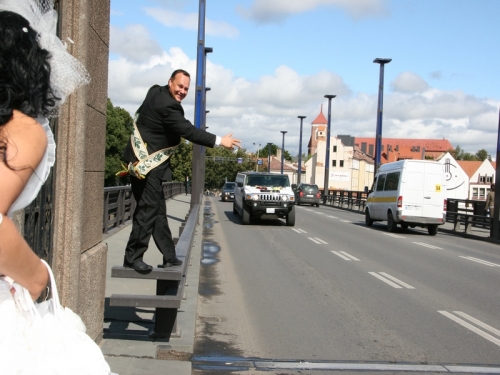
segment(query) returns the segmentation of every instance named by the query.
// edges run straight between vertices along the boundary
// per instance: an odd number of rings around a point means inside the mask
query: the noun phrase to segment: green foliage
[[[172,177],[173,181],[184,182],[188,176],[191,180],[192,170],[192,156],[193,144],[189,142],[182,138],[181,141],[174,154],[170,159],[170,166],[172,170]]]
[[[258,151],[259,155],[259,158],[267,158],[269,155],[268,146],[266,145]],[[279,147],[278,146],[274,144],[270,144],[269,146],[271,155],[277,155],[277,152]],[[289,152],[286,149],[284,152],[284,156],[285,160],[292,162],[292,157]]]
[[[455,158],[455,160],[477,161],[483,161],[487,159],[491,161],[491,157],[485,149],[482,149],[476,152],[476,154],[471,154],[473,153],[465,152],[458,144],[455,150],[451,150],[449,151],[451,155]]]
[[[205,167],[205,188],[210,189],[217,189],[222,187],[225,181],[235,181],[236,175],[238,172],[251,170],[255,170],[256,164],[254,160],[248,155],[246,149],[238,149],[236,152],[222,147],[216,147],[214,148],[206,148]],[[242,164],[238,163],[238,158],[241,158]]]
[[[124,178],[118,178],[115,174],[122,169],[122,163],[124,163],[122,156],[123,151],[129,139],[133,125],[133,120],[129,113],[124,109],[119,107],[114,107],[109,98],[108,97],[107,106],[106,129],[105,169],[105,186],[125,185],[128,181],[128,177]]]

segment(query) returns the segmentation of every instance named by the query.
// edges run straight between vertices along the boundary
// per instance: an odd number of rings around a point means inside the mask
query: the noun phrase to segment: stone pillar
[[[69,37],[75,44],[68,43],[68,50],[85,65],[91,76],[91,83],[70,96],[61,110],[56,137],[57,142],[53,255],[53,268],[56,276],[62,304],[71,308],[81,316],[87,326],[87,333],[98,342],[102,337],[104,306],[107,245],[102,242],[103,199],[108,69],[110,0],[61,0],[61,39],[66,41]]]

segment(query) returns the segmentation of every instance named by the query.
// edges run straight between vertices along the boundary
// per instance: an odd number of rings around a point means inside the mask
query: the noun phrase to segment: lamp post
[[[270,174],[271,170],[271,145],[272,145],[271,143],[267,143],[268,157],[268,171]]]
[[[329,182],[330,148],[330,139],[331,117],[331,100],[337,96],[335,95],[325,95],[324,97],[328,99],[328,116],[326,140],[325,166],[324,183],[324,189],[323,204],[326,204],[326,198],[328,194]]]
[[[383,101],[383,93],[384,71],[384,65],[392,61],[392,59],[386,58],[377,58],[372,62],[380,64],[379,89],[378,97],[377,118],[376,132],[375,147],[375,160],[374,177],[381,163],[381,151],[382,129],[382,123]]]
[[[298,170],[297,185],[299,185],[301,181],[301,164],[302,144],[302,135],[303,119],[307,117],[305,116],[297,116],[300,120],[300,126],[299,145],[298,165]]]
[[[259,142],[257,152],[256,169],[257,172],[258,170],[258,165],[259,153],[261,144]],[[255,143],[253,143],[253,145],[258,145]]]
[[[285,134],[288,132],[286,131],[281,131],[282,135],[282,147],[281,164],[281,174],[283,174],[284,166],[284,146]]]

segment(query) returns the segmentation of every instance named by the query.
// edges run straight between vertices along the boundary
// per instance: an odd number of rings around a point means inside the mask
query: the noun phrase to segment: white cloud
[[[388,14],[388,0],[290,0],[254,0],[253,4],[247,9],[240,8],[240,13],[246,17],[254,20],[260,23],[267,23],[278,22],[292,15],[309,11],[322,6],[331,6],[339,8],[354,18],[376,17]]]
[[[295,155],[298,150],[300,121],[298,115],[306,115],[303,125],[303,151],[309,140],[311,123],[319,113],[321,105],[326,118],[328,101],[322,96],[329,93],[338,95],[332,102],[332,134],[346,134],[354,136],[375,136],[377,101],[377,94],[353,93],[340,76],[332,72],[322,71],[309,76],[302,76],[286,65],[279,66],[275,70],[255,81],[235,76],[232,71],[209,60],[207,66],[207,86],[212,88],[207,94],[207,124],[209,131],[219,135],[230,133],[243,140],[243,147],[255,152],[253,143],[262,144],[269,142],[281,145],[281,130],[287,130],[285,148]],[[445,91],[430,87],[423,79],[413,73],[406,72],[400,74],[391,85],[399,89],[384,93],[383,137],[448,139],[454,146],[459,145],[466,151],[474,153],[483,148],[495,157],[499,102],[475,97],[459,91]],[[109,96],[113,104],[124,108],[133,113],[141,103],[149,87],[155,84],[165,85],[173,69],[182,68],[192,73],[191,89],[183,104],[187,119],[194,119],[194,101],[196,60],[192,60],[179,48],[173,48],[140,62],[123,57],[109,62]]]
[[[395,91],[406,93],[413,93],[422,92],[428,89],[429,85],[422,78],[415,74],[410,72],[404,72],[399,74],[396,78],[391,84],[391,88]]]
[[[123,29],[113,26],[110,27],[110,51],[111,53],[120,55],[132,61],[136,62],[147,61],[152,55],[161,54],[163,52],[159,44],[150,38],[147,29],[141,25],[130,25]]]
[[[167,27],[179,28],[196,31],[198,30],[198,13],[186,13],[168,10],[161,8],[145,8],[145,13],[162,24]],[[239,30],[235,27],[225,22],[206,19],[205,22],[205,31],[207,35],[225,37],[231,39],[236,39],[239,35]]]

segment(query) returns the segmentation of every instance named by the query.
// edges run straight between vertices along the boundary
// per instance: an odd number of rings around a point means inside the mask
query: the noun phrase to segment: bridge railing
[[[104,187],[104,194],[103,217],[103,233],[106,234],[111,230],[124,224],[126,221],[131,220],[136,204],[135,200],[132,193],[131,186],[117,186],[113,187]],[[169,199],[184,192],[185,192],[185,185],[180,182],[166,182],[163,185],[165,199]]]

